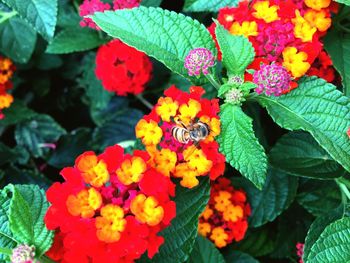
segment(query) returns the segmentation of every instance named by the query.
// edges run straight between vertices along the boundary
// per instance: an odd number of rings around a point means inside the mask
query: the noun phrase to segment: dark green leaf
[[[14,10],[18,12],[19,16],[29,23],[34,29],[38,32],[47,40],[49,40],[53,37],[57,20],[57,0],[49,0],[51,1],[43,0],[1,0],[9,6]]]
[[[15,124],[20,123],[33,117],[37,114],[32,110],[28,108],[24,105],[24,103],[17,99],[16,99],[12,105],[11,103],[11,107],[8,108],[3,110],[3,114],[4,113],[6,117],[4,119],[0,120],[0,126],[7,126]]]
[[[21,63],[26,63],[30,58],[33,52],[36,42],[37,37],[35,31],[29,26],[21,18],[13,17],[5,22],[0,24],[0,51],[10,58],[16,62]]]
[[[147,7],[159,7],[162,1],[163,0],[142,0],[141,5]]]
[[[189,258],[188,263],[225,263],[225,261],[223,257],[219,251],[212,242],[205,238],[199,235],[197,238],[195,243],[191,254]]]
[[[350,68],[350,59],[349,61],[350,53],[350,34],[345,34],[341,32],[334,28],[334,29],[330,30],[325,37],[324,42],[325,48],[331,57],[334,66],[340,74],[342,78],[343,82],[344,92],[347,96],[350,96],[350,73],[348,69]],[[342,3],[349,2],[346,4],[350,5],[350,0],[337,0]]]
[[[234,185],[238,185],[244,189],[247,193],[249,202],[251,203],[252,213],[249,219],[249,226],[256,227],[266,224],[268,222],[272,221],[285,210],[287,209],[294,199],[297,191],[298,182],[298,178],[291,176],[272,168],[269,168],[265,184],[262,190],[259,190],[246,180],[234,179]]]
[[[226,262],[229,263],[259,263],[259,261],[258,261],[248,254],[230,249],[228,252],[229,253],[224,254]]]
[[[62,168],[68,166],[73,166],[75,158],[82,153],[87,150],[91,149],[90,141],[92,135],[90,129],[84,128],[80,128],[75,130],[68,134],[62,136],[57,143],[57,147],[48,160],[48,163],[53,166],[58,168]]]
[[[36,255],[41,256],[49,249],[52,243],[54,233],[46,228],[44,221],[43,222],[44,216],[50,204],[46,201],[45,192],[35,185],[13,185],[9,184],[2,192],[2,195],[11,195],[11,200],[8,214],[11,232],[19,242],[36,246]]]
[[[32,153],[34,157],[40,157],[47,153],[50,146],[49,144],[55,143],[61,135],[65,134],[66,132],[53,118],[47,115],[43,114],[37,114],[37,115],[28,120],[21,123],[16,126],[15,137],[17,144],[23,146],[27,149]]]
[[[329,153],[331,157],[341,164],[346,170],[350,171],[350,142],[347,131],[350,126],[350,100],[346,97],[332,85],[321,79],[312,77],[308,78],[303,78],[300,82],[298,88],[287,94],[279,97],[258,96],[257,99],[267,110],[277,124],[284,128],[291,130],[302,130],[310,132],[319,144],[322,147]]]
[[[212,37],[206,28],[196,20],[186,16],[158,8],[148,7],[142,7],[129,10],[107,11],[103,13],[96,12],[93,16],[94,22],[104,31],[111,36],[120,39],[127,44],[140,50],[162,62],[171,70],[189,79],[193,82],[199,84],[208,83],[207,79],[202,75],[199,79],[195,77],[190,78],[184,65],[185,58],[192,49],[201,47],[209,49],[215,56],[217,53]]]
[[[263,147],[261,146],[256,138],[253,130],[252,119],[243,112],[240,107],[230,104],[225,104],[221,106],[220,116],[221,122],[221,133],[218,138],[218,141],[220,145],[220,151],[226,156],[226,160],[244,176],[254,183],[254,185],[260,189],[263,187],[266,178],[267,160]]]
[[[242,36],[233,35],[228,32],[224,27],[217,23],[215,32],[222,54],[222,62],[224,67],[228,70],[228,74],[230,75],[243,76],[244,72],[247,67],[254,59],[255,54],[254,49],[251,43],[246,37]]]
[[[309,177],[317,179],[332,179],[340,177],[344,175],[344,169],[336,162],[332,158],[313,138],[310,134],[300,131],[297,132],[291,132],[283,136],[270,151],[269,160],[274,167],[294,175]]]
[[[214,0],[210,1],[206,0],[185,0],[185,4],[184,9],[185,12],[208,12],[206,11],[216,12],[220,9],[224,7],[231,7],[236,6],[239,1],[237,0]]]
[[[101,38],[97,31],[89,28],[76,27],[74,28],[68,28],[63,30],[56,35],[47,47],[46,53],[57,54],[66,54],[70,53],[90,50],[100,46],[105,43],[106,43],[107,39]]]

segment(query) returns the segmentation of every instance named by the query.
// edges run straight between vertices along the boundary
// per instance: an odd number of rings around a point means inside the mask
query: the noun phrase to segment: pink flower
[[[299,263],[303,263],[302,256],[303,258],[304,250],[304,244],[302,243],[297,243],[296,247],[297,249],[297,256],[300,258]]]
[[[202,73],[205,75],[209,74],[208,68],[209,70],[209,68],[214,66],[215,62],[215,58],[210,50],[209,50],[205,48],[197,48],[192,50],[191,50],[185,59],[185,63],[184,65],[187,70],[188,70],[188,75],[193,76],[193,75],[198,76]]]
[[[131,8],[138,7],[140,4],[140,0],[114,0],[113,2],[113,6],[114,10],[129,8]]]
[[[101,29],[95,24],[91,18],[88,18],[84,16],[92,15],[96,12],[102,12],[111,8],[109,4],[108,3],[104,3],[99,0],[84,0],[84,2],[80,5],[79,10],[79,15],[84,18],[83,19],[79,24],[83,27],[88,27],[99,30]]]

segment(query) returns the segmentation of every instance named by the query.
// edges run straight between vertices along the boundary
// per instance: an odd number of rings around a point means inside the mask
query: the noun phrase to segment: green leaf
[[[228,75],[243,75],[245,70],[250,63],[254,60],[255,54],[254,49],[251,43],[246,37],[242,36],[233,35],[229,33],[226,29],[217,22],[215,33],[222,53],[222,61],[223,65],[228,71]]]
[[[206,28],[196,20],[186,16],[158,8],[148,7],[142,7],[129,10],[106,11],[105,13],[96,12],[92,17],[95,23],[104,31],[111,36],[120,39],[127,44],[151,56],[165,64],[170,70],[190,79],[194,83],[199,84],[203,84],[208,82],[205,76],[198,78],[189,76],[184,66],[184,62],[185,58],[192,49],[201,47],[209,49],[216,57],[217,52],[214,42],[210,34]]]
[[[211,242],[207,239],[199,235],[197,238],[195,243],[191,254],[188,260],[188,263],[225,263],[225,261],[223,257],[219,251],[212,242]]]
[[[19,242],[36,246],[36,255],[41,256],[50,248],[53,240],[54,232],[47,229],[43,220],[46,212],[50,204],[46,201],[45,192],[35,185],[14,185],[10,184],[4,188],[1,195],[11,195],[11,200],[8,214],[11,232]]]
[[[98,47],[107,42],[107,39],[102,39],[99,35],[97,31],[89,28],[77,27],[72,28],[68,28],[63,30],[56,35],[47,47],[46,52],[53,54],[66,54],[76,52],[86,51]]]
[[[246,180],[241,180],[238,178],[234,179],[233,185],[238,185],[246,191],[252,209],[252,213],[249,219],[249,226],[254,227],[258,227],[272,221],[284,211],[287,209],[294,199],[296,195],[298,184],[298,178],[288,175],[273,168],[269,168],[265,184],[262,190],[259,190],[252,184]]]
[[[350,142],[347,131],[350,126],[350,100],[346,97],[331,84],[322,79],[312,78],[304,78],[299,84],[298,88],[287,94],[279,97],[258,96],[257,99],[259,103],[266,107],[269,113],[278,125],[289,130],[302,130],[310,132],[316,140],[330,155],[334,159],[344,167],[348,171],[350,171]]]
[[[259,263],[259,261],[258,261],[248,254],[239,251],[235,251],[231,249],[227,252],[229,253],[224,254],[226,262],[231,263]]]
[[[303,252],[304,252],[303,257],[303,259],[305,262],[309,255],[312,247],[326,227],[333,222],[343,217],[343,207],[338,207],[340,208],[335,209],[327,214],[319,217],[312,223],[306,237]]]
[[[336,2],[349,6],[350,6],[350,0],[336,0]]]
[[[310,252],[306,260],[306,263],[342,263],[350,261],[350,217],[345,217],[332,223],[326,227],[317,240],[311,248]]]
[[[163,0],[142,0],[141,5],[147,7],[159,7],[162,1]]]
[[[37,37],[35,31],[29,26],[21,18],[13,17],[5,22],[0,24],[0,51],[10,58],[14,61],[20,63],[27,63],[31,56],[34,50],[36,42]]]
[[[318,144],[311,135],[305,132],[299,131],[297,132],[291,132],[283,136],[270,151],[269,158],[271,165],[290,174],[318,179],[332,179],[340,177],[344,175],[344,169],[322,148]]]
[[[6,248],[10,248],[10,249],[15,247],[18,241],[16,239],[12,234],[9,225],[9,220],[8,215],[10,204],[10,200],[0,194],[0,247]],[[5,256],[1,254],[0,255],[0,261],[5,260]]]
[[[34,157],[41,157],[48,152],[48,148],[46,143],[54,143],[58,140],[60,136],[66,133],[66,132],[53,118],[48,115],[42,114],[37,114],[37,115],[17,125],[15,131],[15,137],[17,144],[23,146],[27,149],[32,153]]]
[[[96,66],[95,61],[96,53],[90,53],[86,55],[82,61],[82,76],[78,79],[78,83],[85,91],[84,102],[90,105],[91,110],[102,110],[106,108],[112,97],[113,93],[106,90],[102,87],[101,81],[96,78],[95,71]]]
[[[141,262],[146,262],[159,263],[157,262],[171,263],[186,262],[193,247],[197,236],[198,220],[199,215],[201,214],[209,199],[210,191],[210,186],[208,178],[200,178],[200,184],[193,189],[182,188],[178,183],[176,189],[176,194],[174,200],[176,203],[176,217],[172,220],[171,225],[162,231],[161,234],[165,239],[164,244],[160,247],[159,252],[150,260],[148,259]]]
[[[342,78],[342,81],[345,95],[350,96],[350,73],[348,69],[350,68],[350,59],[349,61],[350,53],[350,34],[346,34],[337,30],[338,29],[334,28],[327,33],[324,39],[324,45],[326,50],[329,54],[332,60],[334,66],[340,74]],[[350,1],[346,0],[336,1],[342,3],[347,2],[347,5],[350,5]]]
[[[24,148],[20,147],[11,148],[0,142],[0,165],[2,165],[6,163],[11,163],[16,162],[25,163],[26,160],[28,156],[28,153]]]
[[[57,20],[57,0],[49,0],[51,1],[43,0],[2,0],[9,6],[14,10],[18,12],[19,16],[29,23],[31,26],[47,40],[50,40],[54,35],[55,28]]]
[[[4,113],[6,117],[4,119],[0,120],[0,127],[3,126],[7,126],[16,124],[24,121],[36,116],[36,113],[32,110],[26,107],[23,102],[17,99],[13,102],[9,108],[3,110],[3,114]]]
[[[341,204],[341,197],[339,189],[334,181],[322,181],[308,180],[302,184],[300,184],[298,193],[297,198],[298,203],[303,206],[306,210],[315,216],[319,216],[329,212],[337,207]],[[319,205],[322,204],[322,206]]]
[[[263,148],[259,143],[255,136],[252,124],[252,119],[243,112],[240,107],[229,104],[225,104],[221,106],[220,116],[221,124],[221,133],[218,138],[218,141],[220,145],[220,151],[226,156],[226,160],[244,176],[248,178],[254,185],[260,189],[263,187],[265,181],[267,166],[267,159]]]
[[[208,12],[206,11],[216,12],[220,9],[224,7],[233,7],[237,5],[238,1],[239,0],[214,0],[210,1],[206,0],[185,0],[185,4],[184,9],[185,12]]]
[[[91,133],[90,129],[86,128],[80,128],[75,130],[68,134],[62,136],[58,142],[57,147],[48,160],[49,164],[57,168],[61,168],[74,165],[74,161],[77,156],[85,151],[91,149]]]

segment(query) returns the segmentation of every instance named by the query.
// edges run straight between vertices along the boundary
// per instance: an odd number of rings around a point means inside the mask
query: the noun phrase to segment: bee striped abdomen
[[[172,128],[171,132],[174,139],[179,142],[184,144],[188,143],[190,138],[189,133],[186,129],[179,127],[176,126]]]

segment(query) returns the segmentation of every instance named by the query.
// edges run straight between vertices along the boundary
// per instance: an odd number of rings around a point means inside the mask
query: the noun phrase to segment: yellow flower
[[[153,165],[152,165],[156,170],[164,175],[169,177],[170,173],[174,172],[177,160],[177,156],[175,152],[174,152],[169,149],[164,148],[159,151],[155,151],[153,158]]]
[[[331,25],[331,18],[327,17],[326,16],[326,12],[323,10],[319,11],[315,11],[315,10],[310,9],[305,13],[304,17],[307,22],[312,26],[316,28],[321,32],[323,32],[327,30]]]
[[[228,235],[227,235],[222,227],[217,227],[212,230],[212,235],[211,233],[210,239],[214,241],[215,245],[219,248],[225,247],[227,245]]]
[[[223,212],[223,219],[226,221],[230,221],[235,222],[239,219],[243,218],[243,211],[242,207],[233,205],[234,204],[229,204]]]
[[[300,38],[302,41],[303,42],[311,42],[313,38],[314,33],[317,31],[317,28],[313,27],[310,23],[301,16],[299,10],[295,10],[296,18],[293,18],[292,21],[294,25],[294,34],[296,38]]]
[[[102,197],[100,193],[96,190],[93,187],[88,190],[85,189],[81,191],[76,195],[71,195],[67,198],[66,205],[68,210],[70,214],[74,216],[79,216],[80,214],[82,218],[92,218],[95,214],[95,210],[97,210],[102,204]]]
[[[302,76],[309,70],[310,66],[310,65],[307,61],[306,63],[307,57],[307,53],[303,52],[298,52],[296,48],[294,47],[286,47],[282,53],[283,57],[283,66],[291,73],[294,78],[298,78]]]
[[[231,203],[230,198],[232,197],[231,193],[230,193],[226,191],[219,191],[219,193],[218,195],[214,197],[215,205],[215,209],[221,212],[224,212],[227,207],[232,204]]]
[[[274,21],[279,20],[278,14],[277,11],[279,8],[278,6],[274,5],[270,6],[270,2],[268,1],[258,1],[253,5],[253,9],[257,11],[252,13],[255,18],[262,19],[267,23],[273,22]]]
[[[148,123],[145,119],[141,119],[136,126],[135,130],[136,132],[136,136],[137,138],[141,138],[144,145],[148,146],[149,145],[155,145],[159,143],[163,135],[162,129],[161,129],[155,121],[151,120]]]
[[[209,234],[211,230],[211,226],[210,224],[205,222],[206,223],[199,223],[198,226],[198,233],[203,236],[205,237]]]
[[[189,167],[187,163],[181,163],[177,165],[174,172],[174,176],[180,178],[182,178],[180,182],[180,185],[187,188],[192,188],[198,185],[199,183],[198,179],[196,178],[197,174],[197,172]]]
[[[80,157],[77,161],[76,166],[78,170],[82,173],[83,178],[86,183],[96,187],[100,187],[104,185],[109,179],[110,177],[109,172],[108,172],[106,163],[102,160],[98,160],[97,156],[93,153],[89,154],[85,154]]]
[[[152,196],[148,197],[147,197],[143,194],[139,194],[131,201],[130,208],[131,212],[133,213],[138,221],[142,223],[146,223],[151,226],[154,226],[159,224],[163,218],[164,216],[164,210],[162,206],[158,206],[158,202],[156,198]]]
[[[304,2],[306,6],[307,6],[315,10],[320,11],[320,10],[329,6],[331,2],[331,0],[305,0]]]
[[[147,168],[146,164],[142,158],[135,156],[137,157],[133,157],[130,159],[126,159],[121,165],[116,172],[119,181],[126,185],[130,185],[130,184],[139,182]]]
[[[254,21],[244,21],[241,26],[239,23],[240,22],[234,22],[230,28],[230,33],[234,35],[242,35],[246,37],[253,36],[257,36],[258,34],[258,30],[257,23]]]
[[[8,108],[13,102],[13,100],[14,100],[12,95],[7,93],[0,95],[0,109]]]
[[[180,114],[179,117],[180,121],[181,121],[186,125],[188,125],[191,121],[191,120],[195,118],[198,113],[200,112],[201,108],[201,104],[196,100],[190,99],[187,104],[182,104],[179,109]]]
[[[214,137],[218,136],[220,134],[221,130],[220,124],[221,124],[220,120],[216,118],[209,118],[208,116],[204,115],[200,117],[200,121],[207,124],[209,126],[210,132],[206,139],[204,141],[205,143],[214,141]]]
[[[189,168],[197,171],[197,176],[203,175],[209,172],[212,167],[212,161],[207,159],[205,154],[204,153],[201,149],[198,149],[193,145],[189,147],[183,152],[184,159],[188,164]]]
[[[206,220],[208,220],[213,214],[213,210],[209,208],[208,204],[205,209],[200,216],[201,217],[202,217]]]
[[[161,97],[158,101],[158,105],[156,107],[156,113],[160,116],[163,121],[170,122],[170,117],[174,117],[176,114],[177,110],[179,106],[177,101],[173,101],[173,99],[169,97],[164,97],[166,98]]]

